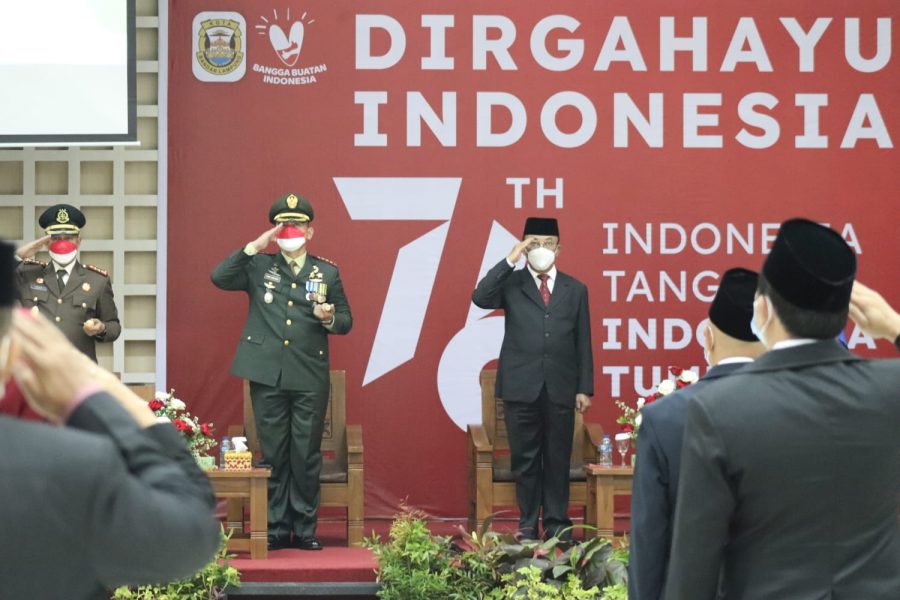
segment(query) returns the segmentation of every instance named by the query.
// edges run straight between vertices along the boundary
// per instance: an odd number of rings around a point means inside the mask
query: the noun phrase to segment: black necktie
[[[57,275],[59,284],[59,288],[60,292],[62,292],[66,284],[65,280],[66,272],[65,268],[57,270]]]

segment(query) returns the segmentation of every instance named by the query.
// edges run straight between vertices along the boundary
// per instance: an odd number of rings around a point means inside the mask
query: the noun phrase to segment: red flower
[[[187,435],[193,435],[194,431],[192,426],[187,422],[180,419],[174,419],[173,423],[177,430],[186,434]]]
[[[201,432],[204,436],[209,437],[213,437],[212,423],[203,423],[200,427]]]
[[[645,402],[644,404],[645,406],[653,403],[657,400],[657,396],[654,394],[655,395],[648,396],[645,398]]]
[[[688,383],[679,378],[675,382],[677,388],[683,388],[690,384],[688,384]]]
[[[682,373],[683,369],[679,367],[671,366],[670,368],[669,366],[669,371],[675,376],[677,377]]]
[[[621,429],[625,432],[630,433],[634,432],[634,427],[630,424],[624,424]]]
[[[157,411],[165,406],[164,402],[161,401],[157,399],[152,399],[148,404],[149,408],[153,411]]]

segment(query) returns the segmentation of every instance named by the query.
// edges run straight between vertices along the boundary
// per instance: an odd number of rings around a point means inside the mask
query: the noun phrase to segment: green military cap
[[[301,196],[292,193],[288,193],[281,196],[274,201],[269,212],[269,219],[271,223],[275,224],[293,221],[304,222],[311,222],[314,217],[314,212],[312,207],[308,200]]]
[[[86,218],[82,212],[74,206],[67,204],[57,204],[46,209],[39,218],[39,224],[49,235],[70,234],[77,235],[86,222]]]

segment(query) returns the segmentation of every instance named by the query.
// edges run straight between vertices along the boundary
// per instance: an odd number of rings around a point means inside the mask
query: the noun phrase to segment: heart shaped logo
[[[286,66],[291,67],[296,63],[299,58],[302,46],[304,34],[304,24],[299,21],[295,21],[291,26],[289,35],[285,35],[283,30],[279,25],[274,24],[269,27],[269,36],[270,42],[276,54],[279,58]]]

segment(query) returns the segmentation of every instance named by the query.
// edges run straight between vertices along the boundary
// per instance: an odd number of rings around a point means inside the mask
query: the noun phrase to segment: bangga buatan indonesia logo
[[[303,85],[316,83],[321,74],[327,71],[327,66],[323,64],[305,66],[298,64],[302,53],[307,28],[317,22],[306,13],[302,12],[299,17],[292,16],[292,12],[289,8],[282,12],[273,9],[269,15],[260,15],[259,22],[255,27],[256,33],[267,38],[278,62],[269,64],[254,63],[253,71],[261,74],[263,83],[278,85]]]

